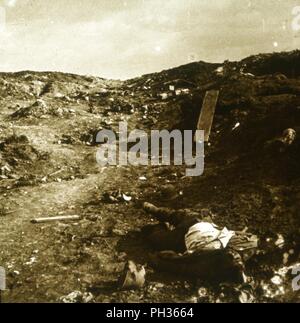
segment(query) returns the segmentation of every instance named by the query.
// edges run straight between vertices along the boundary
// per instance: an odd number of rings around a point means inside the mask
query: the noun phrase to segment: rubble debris
[[[160,96],[162,100],[167,100],[169,98],[169,94],[167,93],[161,93]]]
[[[21,276],[20,275],[20,271],[16,270],[12,270],[14,271],[10,272],[10,276],[15,277]]]
[[[51,116],[61,117],[74,116],[76,112],[74,109],[65,108],[62,108],[56,105],[54,106],[49,105],[42,99],[37,99],[36,102],[29,106],[20,108],[10,116],[10,119],[14,119],[33,118],[45,119]]]
[[[186,95],[190,94],[191,90],[190,92],[190,89],[186,88],[178,88],[180,89],[176,89],[175,93],[177,97],[178,96]]]
[[[6,175],[10,173],[11,173],[12,170],[11,169],[8,165],[4,165],[6,166],[1,167],[1,175],[5,176]]]
[[[93,301],[94,297],[91,293],[87,292],[83,293],[79,291],[75,291],[66,296],[62,296],[60,299],[61,302],[66,303],[85,303],[90,303]]]
[[[105,202],[109,203],[113,203],[128,202],[132,201],[132,197],[130,196],[126,193],[122,193],[121,190],[116,190],[118,191],[108,192],[104,193],[103,196],[102,200]]]
[[[124,201],[129,202],[132,200],[132,197],[125,195],[127,194],[122,194],[122,196],[124,200]]]
[[[49,113],[49,109],[45,101],[41,99],[38,99],[37,101],[30,106],[29,107],[21,108],[11,115],[12,120],[13,119],[20,118],[24,118],[32,116],[33,117],[41,117]]]
[[[224,68],[225,67],[221,66],[217,68],[214,72],[217,76],[224,76]]]
[[[34,262],[35,264],[37,260],[36,257],[32,256],[29,261],[25,263],[25,265],[30,266],[34,264]]]
[[[198,289],[198,297],[201,299],[208,297],[208,290],[206,288],[202,287]]]
[[[239,128],[241,124],[239,123],[240,122],[236,123],[234,127],[232,128],[232,132],[233,131]]]
[[[283,282],[282,278],[279,276],[278,275],[274,276],[271,280],[271,282],[275,285],[281,285]]]
[[[143,287],[145,283],[146,270],[145,270],[144,266],[138,265],[136,264],[132,261],[128,261],[124,269],[124,272],[120,278],[119,282],[121,287],[121,289],[125,290],[132,289],[139,289]]]
[[[246,284],[237,284],[231,285],[233,284],[222,283],[219,290],[213,294],[215,294],[212,301],[210,296],[207,302],[220,303],[236,303],[249,304],[256,303],[257,295],[255,289],[252,285],[252,283]]]
[[[53,87],[53,82],[51,81],[49,82],[48,82],[45,84],[42,83],[43,87],[41,89],[39,94],[37,95],[40,97],[41,97],[51,92],[51,91]]]
[[[0,175],[2,179],[10,179],[19,181],[22,177],[22,173],[23,173],[30,169],[33,165],[37,166],[42,165],[49,159],[49,154],[46,152],[41,152],[31,145],[27,137],[23,135],[22,136],[18,136],[14,134],[14,135],[8,137],[0,143],[1,156],[0,167]]]
[[[279,248],[283,248],[285,243],[285,239],[284,239],[283,235],[279,234],[277,236],[277,240],[275,241],[275,245]]]

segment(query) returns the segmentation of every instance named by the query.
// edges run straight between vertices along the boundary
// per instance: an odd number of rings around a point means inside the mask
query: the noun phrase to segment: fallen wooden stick
[[[75,215],[73,216],[62,216],[52,217],[38,218],[31,220],[31,223],[36,224],[49,222],[62,221],[68,221],[79,220],[82,218],[79,216]]]
[[[64,169],[61,169],[49,175],[51,177],[60,173],[64,171]]]

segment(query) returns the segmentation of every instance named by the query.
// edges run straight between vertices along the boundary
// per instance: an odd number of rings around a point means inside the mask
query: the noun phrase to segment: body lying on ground
[[[230,231],[226,228],[219,228],[213,223],[211,219],[200,219],[199,214],[186,211],[187,210],[173,210],[166,208],[158,208],[149,203],[144,203],[144,210],[154,216],[160,223],[156,225],[150,225],[143,228],[142,232],[149,245],[156,251],[150,255],[150,259],[151,265],[159,270],[170,272],[200,279],[208,280],[217,282],[222,281],[238,281],[242,282],[245,278],[244,271],[244,261],[253,255],[258,245],[258,238],[254,235],[244,232]]]

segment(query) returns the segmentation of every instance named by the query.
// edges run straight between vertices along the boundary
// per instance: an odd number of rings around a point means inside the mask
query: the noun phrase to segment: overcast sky
[[[295,6],[300,6],[300,0],[91,0],[0,0],[0,71],[36,70],[48,70],[97,75],[103,77],[124,79],[180,65],[196,60],[203,60],[213,62],[221,62],[227,59],[233,60],[243,58],[251,54],[295,49],[300,47],[300,31],[296,32],[292,27],[293,16],[292,11]]]

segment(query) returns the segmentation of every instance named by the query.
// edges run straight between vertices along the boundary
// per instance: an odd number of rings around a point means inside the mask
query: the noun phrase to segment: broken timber
[[[2,267],[0,267],[0,305],[2,302],[2,291],[5,291],[6,287],[6,276],[5,269]]]
[[[64,216],[41,218],[37,218],[32,220],[31,223],[35,224],[42,223],[50,222],[61,221],[70,221],[79,220],[82,218],[79,216],[76,215],[72,216]]]
[[[203,130],[204,132],[204,141],[207,142],[209,141],[213,120],[217,103],[219,95],[219,91],[217,90],[210,90],[212,91],[207,91],[204,100],[197,127],[197,130]],[[195,142],[197,142],[201,141],[201,139],[196,132],[195,138]]]

